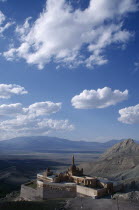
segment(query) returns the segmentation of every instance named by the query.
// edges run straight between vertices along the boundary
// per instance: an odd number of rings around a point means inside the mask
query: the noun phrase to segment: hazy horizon
[[[48,136],[50,135],[44,136],[35,136],[37,135],[33,136],[34,135],[30,136],[20,136],[12,138],[11,138],[0,140],[0,143],[2,141],[13,140],[11,139],[22,138],[27,138],[34,137],[32,138],[36,137],[40,138],[38,137],[49,137],[54,138],[63,139],[71,141],[77,141],[90,142],[94,142],[103,143],[111,141],[118,141],[116,142],[123,140],[123,141],[127,139],[132,139],[136,141],[139,139],[134,139],[129,137],[125,138],[118,138],[120,139],[116,138],[118,139],[114,138],[108,139],[100,141],[96,140],[93,140],[93,139],[89,141],[90,140],[80,139],[73,139],[61,137],[55,136]]]

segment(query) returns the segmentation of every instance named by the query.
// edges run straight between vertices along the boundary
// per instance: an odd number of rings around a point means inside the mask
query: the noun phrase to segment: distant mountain
[[[112,140],[104,143],[97,142],[77,141],[73,141],[65,139],[55,137],[43,136],[34,136],[30,137],[19,137],[8,140],[0,141],[0,152],[18,151],[19,153],[20,151],[27,152],[65,152],[63,151],[72,152],[70,151],[76,152],[80,151],[81,152],[96,152],[101,153],[105,151],[107,149],[112,146],[116,143],[120,141],[116,140]]]
[[[80,166],[84,168],[84,169],[87,174],[95,176],[106,177],[111,179],[120,180],[133,181],[133,180],[137,182],[139,186],[139,145],[135,141],[131,139],[127,139],[113,146],[113,147],[109,149],[102,155],[101,156],[99,160],[90,162],[89,163],[85,163]]]

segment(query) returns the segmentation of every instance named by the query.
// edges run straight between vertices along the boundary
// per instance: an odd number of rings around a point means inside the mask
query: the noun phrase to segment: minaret
[[[74,156],[73,154],[72,161],[72,165],[76,164],[75,163]]]

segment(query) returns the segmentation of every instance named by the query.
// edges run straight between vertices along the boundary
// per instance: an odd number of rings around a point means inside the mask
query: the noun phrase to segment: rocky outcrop
[[[126,200],[130,201],[128,200],[133,201],[139,201],[139,191],[131,191],[133,192],[125,193],[116,193],[113,197],[113,199],[120,199]]]
[[[0,202],[15,201],[16,201],[19,197],[20,192],[18,191],[14,191],[8,194],[3,198],[0,199]]]
[[[130,179],[134,180],[134,179],[139,177],[139,146],[135,141],[131,139],[127,139],[115,145],[104,153],[98,161],[91,162],[89,163],[83,164],[79,167],[83,167],[86,174],[97,176],[105,177],[111,179],[118,180],[126,180]]]

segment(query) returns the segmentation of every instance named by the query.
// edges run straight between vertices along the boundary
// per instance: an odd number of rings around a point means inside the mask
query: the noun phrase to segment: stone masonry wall
[[[88,196],[95,197],[101,197],[107,194],[107,189],[104,188],[100,189],[94,189],[82,186],[78,185],[76,186],[77,192],[77,193]]]
[[[43,190],[43,199],[52,198],[72,198],[76,197],[76,185],[67,185],[54,183],[48,184],[50,183],[46,184]]]
[[[20,197],[25,199],[26,200],[37,200],[38,196],[37,191],[37,189],[34,189],[30,187],[25,185],[21,185]]]
[[[33,188],[29,186],[23,185],[21,186],[21,190],[20,197],[24,198],[26,200],[33,200],[31,201],[40,200],[44,200],[52,198],[73,198],[77,196],[77,194],[81,194],[86,196],[97,197],[101,197],[107,194],[107,189],[104,188],[100,189],[94,189],[83,186],[71,184],[67,185],[69,184],[52,183],[48,183],[43,187],[39,187],[36,189]]]
[[[76,185],[68,185],[53,183],[48,183],[47,185],[46,183],[44,187],[39,187],[36,189],[33,188],[29,186],[23,185],[21,185],[21,188],[20,197],[25,199],[26,200],[30,200],[34,201],[39,200],[45,200],[51,198],[72,198],[76,197]]]

